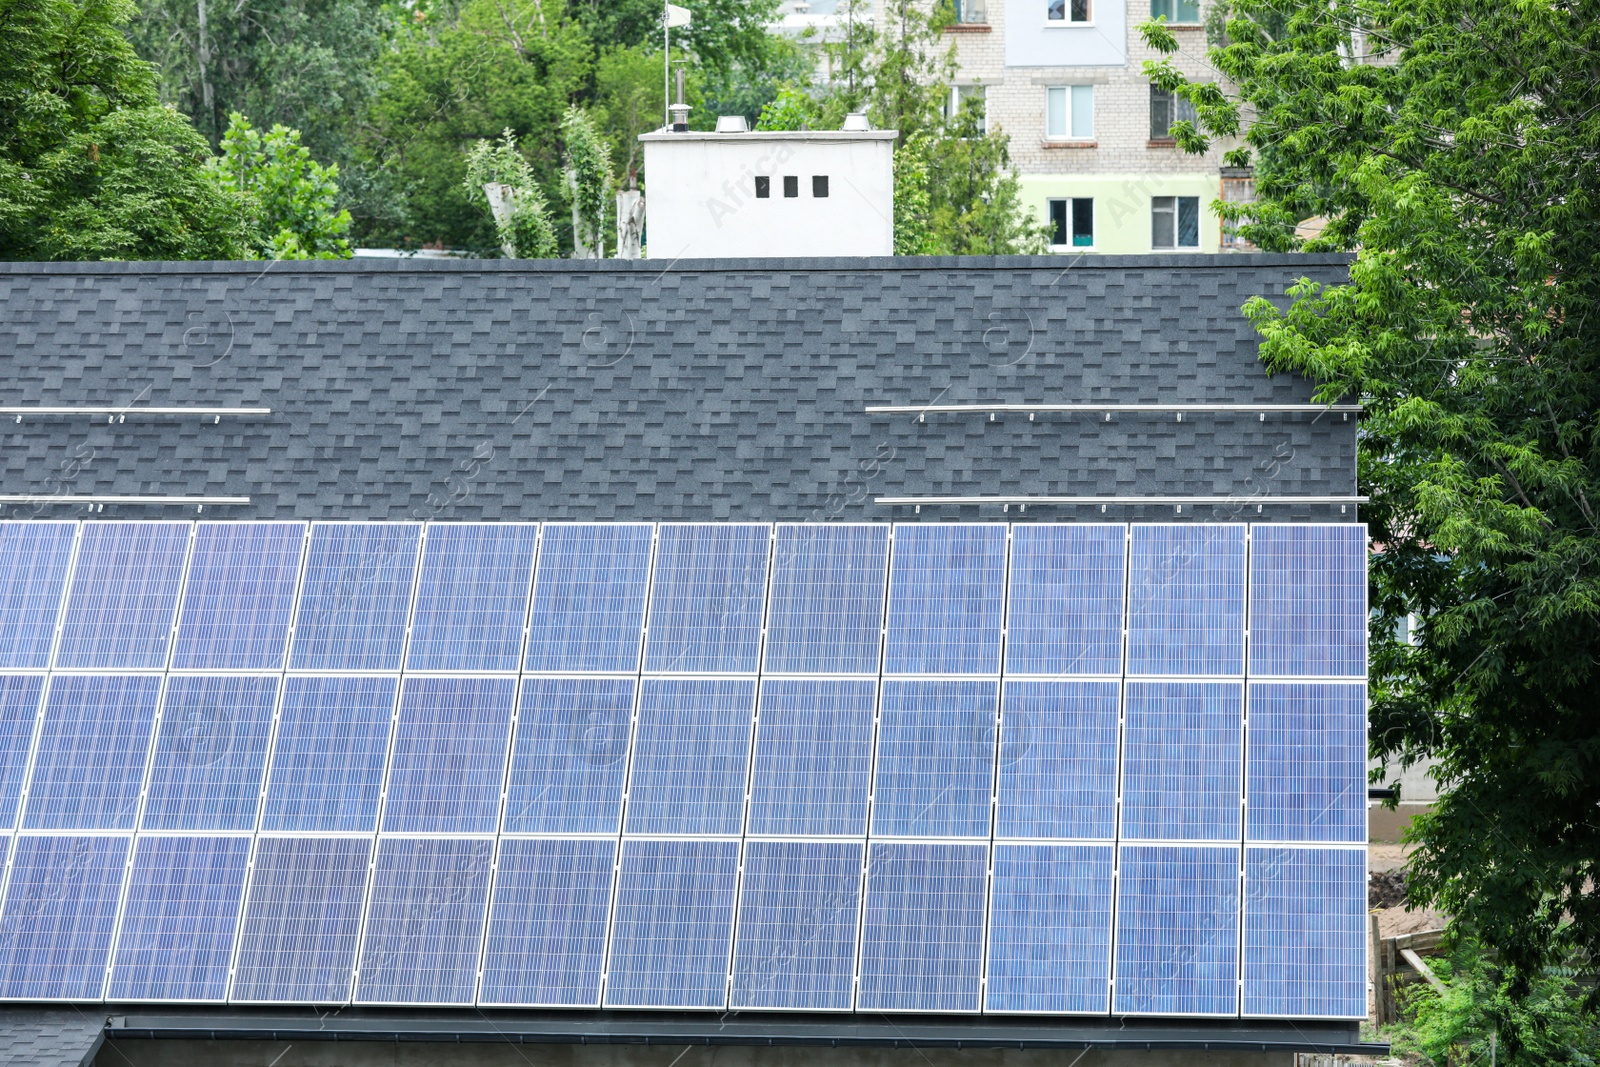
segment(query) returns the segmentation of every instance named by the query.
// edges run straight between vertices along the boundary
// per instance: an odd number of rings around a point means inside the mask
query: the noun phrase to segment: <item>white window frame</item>
[[[1054,0],[1043,0],[1045,9],[1044,14],[1044,24],[1046,28],[1085,27],[1095,25],[1095,0],[1084,0],[1087,8],[1087,18],[1082,20],[1076,20],[1072,18],[1072,12],[1073,0],[1061,0],[1065,17],[1060,19],[1050,19],[1050,8]]]
[[[988,115],[987,86],[983,83],[968,83],[966,84],[952,84],[946,110],[946,121],[952,121],[959,114],[963,98],[962,91],[967,90],[969,96],[977,96],[982,102],[979,136],[986,136],[988,132]]]
[[[1095,247],[1095,231],[1097,221],[1093,197],[1071,197],[1047,197],[1047,217],[1050,212],[1050,206],[1056,203],[1064,203],[1066,215],[1066,231],[1067,244],[1054,244],[1052,232],[1051,250],[1058,252],[1072,252],[1093,251]],[[1073,206],[1080,201],[1089,203],[1090,223],[1090,243],[1086,245],[1074,244],[1075,231]],[[1053,219],[1051,223],[1053,229]]]
[[[1094,121],[1094,87],[1091,83],[1074,85],[1050,86],[1045,89],[1045,107],[1044,138],[1045,142],[1076,142],[1091,141],[1095,140]],[[1051,108],[1052,94],[1060,94],[1065,128],[1061,133],[1051,130]],[[1087,131],[1074,128],[1074,121],[1078,115],[1078,102],[1087,97],[1088,127]]]
[[[1203,243],[1203,215],[1199,197],[1181,195],[1151,196],[1151,250],[1159,252],[1181,252],[1198,251]],[[1179,223],[1182,200],[1195,200],[1195,244],[1178,244],[1180,238]],[[1158,213],[1170,213],[1173,245],[1161,245],[1156,243],[1156,218]]]
[[[1167,25],[1176,26],[1186,26],[1190,27],[1202,25],[1204,20],[1204,15],[1202,11],[1200,0],[1196,0],[1195,6],[1196,10],[1196,15],[1193,21],[1178,21],[1176,15],[1180,0],[1169,0],[1174,10],[1173,17],[1168,19]],[[1152,0],[1151,9],[1151,19],[1160,17],[1155,10],[1156,0]]]

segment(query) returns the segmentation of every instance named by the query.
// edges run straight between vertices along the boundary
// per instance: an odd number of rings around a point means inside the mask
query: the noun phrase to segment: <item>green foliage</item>
[[[780,87],[774,97],[763,106],[756,124],[756,129],[764,131],[794,131],[807,129],[820,118],[821,109],[819,103],[806,91],[791,83]]]
[[[491,215],[504,252],[510,258],[550,258],[556,254],[558,246],[554,228],[550,220],[531,167],[519,149],[513,132],[507,128],[498,142],[479,140],[466,157],[464,183],[469,199],[480,203]],[[499,183],[511,187],[509,210],[502,217],[494,218],[484,186],[490,183]]]
[[[931,204],[929,236],[935,254],[1042,254],[1048,251],[1048,233],[1020,203],[1018,178],[1010,163],[1008,139],[1001,134],[980,135],[976,109],[968,104],[947,128],[946,136],[932,143],[929,184]]]
[[[237,258],[243,254],[247,237],[246,202],[217,188],[202,169],[208,146],[183,116],[157,103],[152,70],[136,56],[119,28],[133,15],[132,5],[121,0],[0,0],[0,257],[11,259],[138,259]]]
[[[1600,193],[1600,1],[1523,0],[1511,6],[1486,0],[1233,0],[1224,38],[1209,60],[1238,90],[1185,82],[1167,62],[1150,65],[1151,76],[1197,103],[1200,127],[1179,137],[1191,150],[1250,126],[1231,162],[1255,162],[1257,201],[1234,213],[1247,237],[1266,248],[1358,249],[1348,285],[1298,287],[1287,311],[1259,298],[1248,305],[1269,368],[1312,375],[1324,400],[1357,395],[1368,409],[1358,447],[1366,516],[1374,541],[1371,706],[1374,754],[1397,762],[1434,754],[1444,798],[1414,829],[1413,899],[1436,903],[1498,952],[1519,997],[1534,989],[1544,966],[1570,957],[1600,961],[1600,722],[1594,693],[1600,684]],[[1394,629],[1408,611],[1422,615],[1415,648],[1399,645]],[[1148,23],[1141,31],[1161,51],[1175,50],[1171,31]],[[1312,216],[1325,220],[1319,236],[1301,242],[1294,227]]]
[[[345,236],[351,225],[350,212],[338,208],[337,165],[322,166],[312,159],[309,150],[299,143],[299,132],[279,125],[264,133],[255,129],[244,115],[234,112],[222,141],[222,154],[207,164],[212,175],[225,190],[251,199],[256,231],[253,250],[268,259],[321,259],[350,258],[351,251]]]
[[[720,76],[740,64],[750,69],[763,69],[776,42],[765,30],[776,17],[779,0],[677,0],[677,5],[692,11],[692,25],[671,30],[673,54],[693,55],[697,67],[710,76]],[[572,14],[593,42],[631,47],[644,45],[657,50],[663,38],[662,23],[663,4],[658,0],[572,0]]]
[[[581,108],[570,106],[563,120],[562,127],[574,205],[575,248],[586,249],[595,258],[604,258],[605,241],[608,225],[612,221],[613,203],[611,163],[608,146],[590,118]]]
[[[712,116],[741,115],[754,127],[767,105],[778,97],[783,86],[806,84],[811,80],[815,64],[815,46],[773,35],[760,62],[735,62],[724,70],[710,72],[703,89],[702,111]],[[660,114],[659,57],[655,57],[657,68],[656,113]]]
[[[897,151],[894,161],[894,255],[938,255],[938,247],[933,230],[933,200],[930,188],[932,141],[927,131],[919,131],[906,138]]]
[[[622,171],[624,180],[635,188],[643,160],[637,136],[659,127],[663,121],[663,66],[661,57],[640,46],[611,48],[601,55],[595,71],[595,107],[591,110],[606,138],[611,155],[624,161]]]

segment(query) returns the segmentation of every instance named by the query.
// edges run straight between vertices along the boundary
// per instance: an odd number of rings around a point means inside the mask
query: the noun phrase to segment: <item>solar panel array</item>
[[[0,996],[9,999],[1361,1018],[1365,1013],[1365,531],[1360,525],[1027,525],[57,523],[0,523]]]

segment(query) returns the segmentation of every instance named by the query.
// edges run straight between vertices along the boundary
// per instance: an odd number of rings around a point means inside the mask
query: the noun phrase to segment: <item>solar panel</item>
[[[897,681],[884,683],[877,749],[872,825],[874,836],[988,837],[996,748],[995,718],[998,684],[985,681]]]
[[[486,941],[480,1004],[491,1005],[598,1007],[616,849],[616,840],[502,838]]]
[[[752,680],[647,680],[643,683],[628,794],[625,831],[630,834],[737,834],[741,833],[754,711],[756,683]]]
[[[1003,618],[1006,526],[995,524],[897,524],[892,556],[884,671],[890,674],[998,674],[1000,667],[1001,631]]]
[[[852,1001],[863,846],[855,842],[749,841],[744,858],[730,1007],[849,1011]]]
[[[497,826],[516,685],[514,678],[407,678],[403,684],[382,824],[385,833],[495,833]]]
[[[724,1007],[734,912],[739,852],[738,840],[624,840],[622,851],[605,996],[606,1007],[719,1008]]]
[[[364,837],[260,837],[240,930],[240,941],[231,1000],[247,1002],[343,1003],[349,999],[373,839]]]
[[[858,1011],[968,1012],[980,1010],[988,845],[875,843],[870,846],[862,941]]]
[[[769,526],[753,524],[670,524],[661,526],[654,571],[645,670],[653,673],[753,673],[757,670],[767,581]]]
[[[341,671],[395,670],[400,668],[421,530],[418,524],[344,524],[318,523],[313,526],[296,620],[290,665],[294,669]]]
[[[1112,920],[1113,846],[1108,844],[996,845],[995,850],[985,1010],[1002,1012],[1105,1013],[1108,1009]]]
[[[277,670],[283,666],[305,538],[303,523],[199,523],[172,657],[174,669]]]
[[[1240,837],[1242,713],[1242,684],[1219,682],[1129,683],[1127,687],[1121,837],[1134,840],[1236,840]]]
[[[998,778],[998,800],[995,834],[1001,838],[1112,838],[1115,822],[1118,726],[1120,686],[1115,682],[1077,682],[1007,681],[1003,689]]]
[[[432,524],[427,531],[406,664],[410,670],[517,671],[537,539],[537,525],[516,523],[487,524]]]
[[[15,840],[15,857],[3,910],[0,914],[0,997],[30,1000],[62,999],[97,1000],[101,997],[130,837],[126,835],[82,836],[21,836]]]
[[[0,668],[42,668],[48,666],[63,592],[66,584],[76,526],[71,522],[13,521],[0,523]]]
[[[188,550],[190,527],[185,523],[147,522],[98,522],[86,523],[64,614],[56,665],[65,668],[138,669],[164,668]]]
[[[134,830],[161,680],[159,676],[55,675],[48,691],[39,743],[22,822],[24,828],[54,830]]]
[[[275,676],[174,676],[169,679],[157,734],[142,825],[144,829],[176,830],[247,831],[255,827],[278,681]]]
[[[503,828],[505,832],[542,833],[616,833],[619,827],[635,687],[634,679],[600,678],[525,678],[512,752]]]
[[[1367,1015],[1366,905],[1367,859],[1365,849],[1246,848],[1242,988],[1242,1014],[1255,1016],[1365,1019]]]
[[[749,833],[773,835],[862,835],[865,831],[871,769],[873,723],[878,684],[873,680],[771,680],[762,682],[750,792]]]
[[[1245,526],[1195,523],[1191,525],[1136,525],[1132,527],[1128,636],[1128,673],[1136,675],[1185,676],[1242,675],[1245,621]]]
[[[877,674],[878,668],[888,541],[888,527],[865,525],[780,524],[777,528],[764,670],[775,673],[822,674]]]
[[[226,995],[236,927],[251,845],[250,836],[140,836],[137,842],[107,996],[112,1000],[222,1001]]]
[[[380,838],[358,974],[356,1001],[364,1003],[442,1004],[470,1005],[474,999],[494,846],[492,839]]]
[[[263,831],[336,832],[373,832],[376,828],[394,711],[397,682],[392,678],[356,677],[291,677],[287,679],[263,804],[261,827]]]
[[[1007,674],[1066,675],[1116,675],[1122,671],[1122,632],[1126,527],[1121,525],[1037,524],[1015,526],[1012,535],[1006,643]]]
[[[1239,880],[1239,847],[1123,845],[1119,867],[1113,1014],[1230,1015],[1237,1011]]]
[[[1262,676],[1366,677],[1367,598],[1366,575],[1367,535],[1363,525],[1260,525],[1252,526],[1250,597],[1250,673]]]
[[[1247,837],[1248,841],[1363,842],[1367,839],[1365,776],[1367,763],[1366,694],[1364,685],[1251,683],[1247,740],[1246,785]]]
[[[632,672],[637,670],[649,579],[653,527],[648,524],[545,524],[530,616],[526,669],[530,671],[579,672]]]
[[[0,830],[10,829],[15,823],[44,682],[43,675],[0,675]]]

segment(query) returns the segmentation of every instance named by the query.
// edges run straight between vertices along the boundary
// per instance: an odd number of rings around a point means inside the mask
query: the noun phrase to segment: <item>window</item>
[[[799,196],[798,176],[784,176],[783,181],[783,193],[785,198],[794,198]]]
[[[1047,21],[1054,22],[1089,23],[1092,17],[1091,0],[1047,0]]]
[[[770,198],[770,176],[759,175],[754,178],[755,184],[755,196],[758,198]]]
[[[1088,248],[1093,246],[1093,231],[1094,215],[1092,198],[1050,199],[1048,204],[1053,246],[1062,247]]]
[[[1151,10],[1152,18],[1164,17],[1169,24],[1198,24],[1200,20],[1199,0],[1152,0]]]
[[[1254,185],[1252,173],[1246,168],[1224,168],[1222,172],[1221,199],[1228,203],[1252,203],[1254,199]],[[1224,249],[1237,250],[1251,250],[1255,246],[1239,234],[1240,221],[1223,221],[1221,245]]]
[[[1094,135],[1093,118],[1093,86],[1087,85],[1046,88],[1046,140],[1092,139]]]
[[[814,198],[826,198],[829,194],[829,180],[828,176],[812,176],[812,194]]]
[[[973,124],[970,134],[978,136],[985,136],[987,132],[987,114],[986,87],[982,85],[956,85],[951,87],[951,93],[946,109],[945,119],[953,125],[959,125],[964,116],[969,117]]]
[[[987,24],[986,0],[955,0],[954,7],[955,24]]]
[[[1153,249],[1199,248],[1199,197],[1156,196],[1152,198],[1152,245]]]
[[[1176,121],[1188,121],[1192,123],[1196,121],[1196,112],[1192,103],[1167,91],[1152,83],[1150,87],[1150,139],[1155,140],[1172,140],[1171,127]]]

